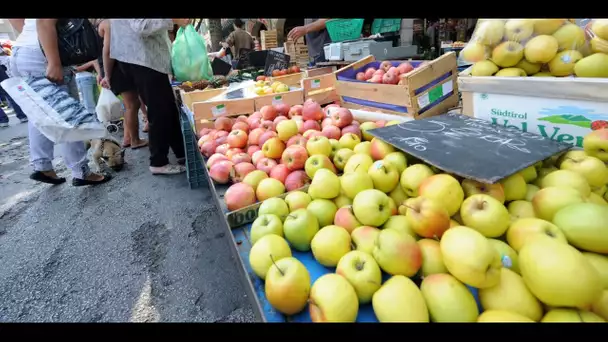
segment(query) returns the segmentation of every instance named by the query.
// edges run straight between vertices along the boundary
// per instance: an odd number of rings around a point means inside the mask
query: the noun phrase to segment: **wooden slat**
[[[407,96],[408,92],[407,86],[399,85],[369,83],[342,81],[338,80],[336,87],[340,96],[344,96],[368,100],[376,102],[389,104],[407,107],[411,107],[411,98]]]
[[[413,108],[408,108],[408,113],[399,112],[395,111],[378,108],[366,106],[363,106],[356,104],[348,102],[342,102],[341,106],[345,108],[352,109],[356,109],[368,111],[373,112],[379,112],[388,114],[392,114],[405,117],[414,118],[414,116],[411,112],[413,111]]]
[[[301,73],[290,74],[282,76],[272,77],[268,79],[272,82],[277,81],[277,82],[281,82],[289,86],[300,86],[301,82],[301,81],[304,77],[304,72],[299,72]]]
[[[372,54],[361,59],[342,68],[336,71],[336,74],[339,74],[344,71],[350,69],[357,69],[362,67],[374,61],[375,61],[375,57]]]
[[[302,79],[302,87],[304,91],[304,96],[308,97],[310,92],[322,89],[326,89],[331,87],[336,88],[336,76],[332,73],[327,73],[322,75]]]
[[[228,88],[221,88],[219,89],[213,89],[197,90],[189,92],[185,92],[184,90],[180,89],[180,94],[182,101],[182,103],[186,105],[188,109],[192,110],[192,102],[200,102],[205,101],[212,98],[220,95],[225,92]]]
[[[452,70],[457,66],[456,59],[456,54],[453,52],[449,52],[430,62],[426,66],[414,69],[411,73],[408,73],[407,81],[409,88],[413,91],[422,87]],[[453,73],[452,77],[457,77],[457,72]]]
[[[208,119],[214,119],[223,116],[246,115],[253,113],[255,110],[255,102],[253,98],[246,99],[237,99],[201,102],[195,102],[192,104],[196,129],[198,131],[200,130],[199,126],[201,120]],[[215,115],[213,113],[213,109],[220,105],[223,105],[225,109],[223,114]]]
[[[256,111],[259,111],[263,106],[268,105],[273,105],[277,102],[285,103],[291,106],[304,103],[303,90],[299,89],[283,93],[265,95],[256,97],[254,99],[254,107]],[[277,95],[281,97],[281,99],[277,101],[276,99]]]

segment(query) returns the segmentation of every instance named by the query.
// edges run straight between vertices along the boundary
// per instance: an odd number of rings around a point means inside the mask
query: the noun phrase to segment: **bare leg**
[[[131,147],[135,149],[147,146],[148,142],[139,138],[139,124],[138,115],[140,104],[138,97],[134,91],[128,91],[121,94],[123,98],[126,110],[125,115],[125,137],[128,133],[129,141],[124,142],[128,142]]]

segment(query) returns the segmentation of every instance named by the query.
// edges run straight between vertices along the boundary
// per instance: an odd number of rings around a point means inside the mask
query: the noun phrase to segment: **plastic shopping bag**
[[[212,80],[213,74],[205,43],[202,37],[197,33],[192,25],[188,25],[179,29],[173,44],[171,56],[172,60],[173,73],[176,79],[181,82],[188,81]]]
[[[104,125],[98,121],[96,115],[89,112],[79,104],[79,101],[64,93],[57,93],[53,91],[55,87],[50,87],[50,81],[45,78],[37,79],[31,82],[32,86],[28,85],[22,78],[14,77],[1,82],[0,84],[19,106],[38,130],[49,139],[55,143],[72,142],[106,137],[108,133]],[[43,98],[45,94],[53,100],[52,105]],[[53,106],[62,108],[61,112],[56,111]],[[33,86],[40,91],[34,91]]]
[[[96,111],[98,120],[105,123],[113,121],[120,120],[123,115],[122,103],[114,94],[110,89],[102,88],[100,96],[96,107]]]

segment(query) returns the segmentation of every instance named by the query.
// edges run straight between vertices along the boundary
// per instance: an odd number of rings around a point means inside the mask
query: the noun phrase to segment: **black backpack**
[[[58,19],[56,24],[58,48],[60,58],[62,66],[71,66],[78,65],[89,62],[96,59],[102,55],[102,41],[97,31],[87,18],[77,18],[75,19]]]

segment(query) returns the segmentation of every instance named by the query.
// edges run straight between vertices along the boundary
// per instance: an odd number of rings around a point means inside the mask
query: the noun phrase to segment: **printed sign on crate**
[[[486,183],[494,183],[540,161],[570,148],[570,144],[554,141],[533,133],[523,132],[514,128],[497,126],[488,121],[454,113],[451,113],[431,118],[410,121],[396,125],[375,129],[367,131],[372,135],[438,168],[457,175]]]

